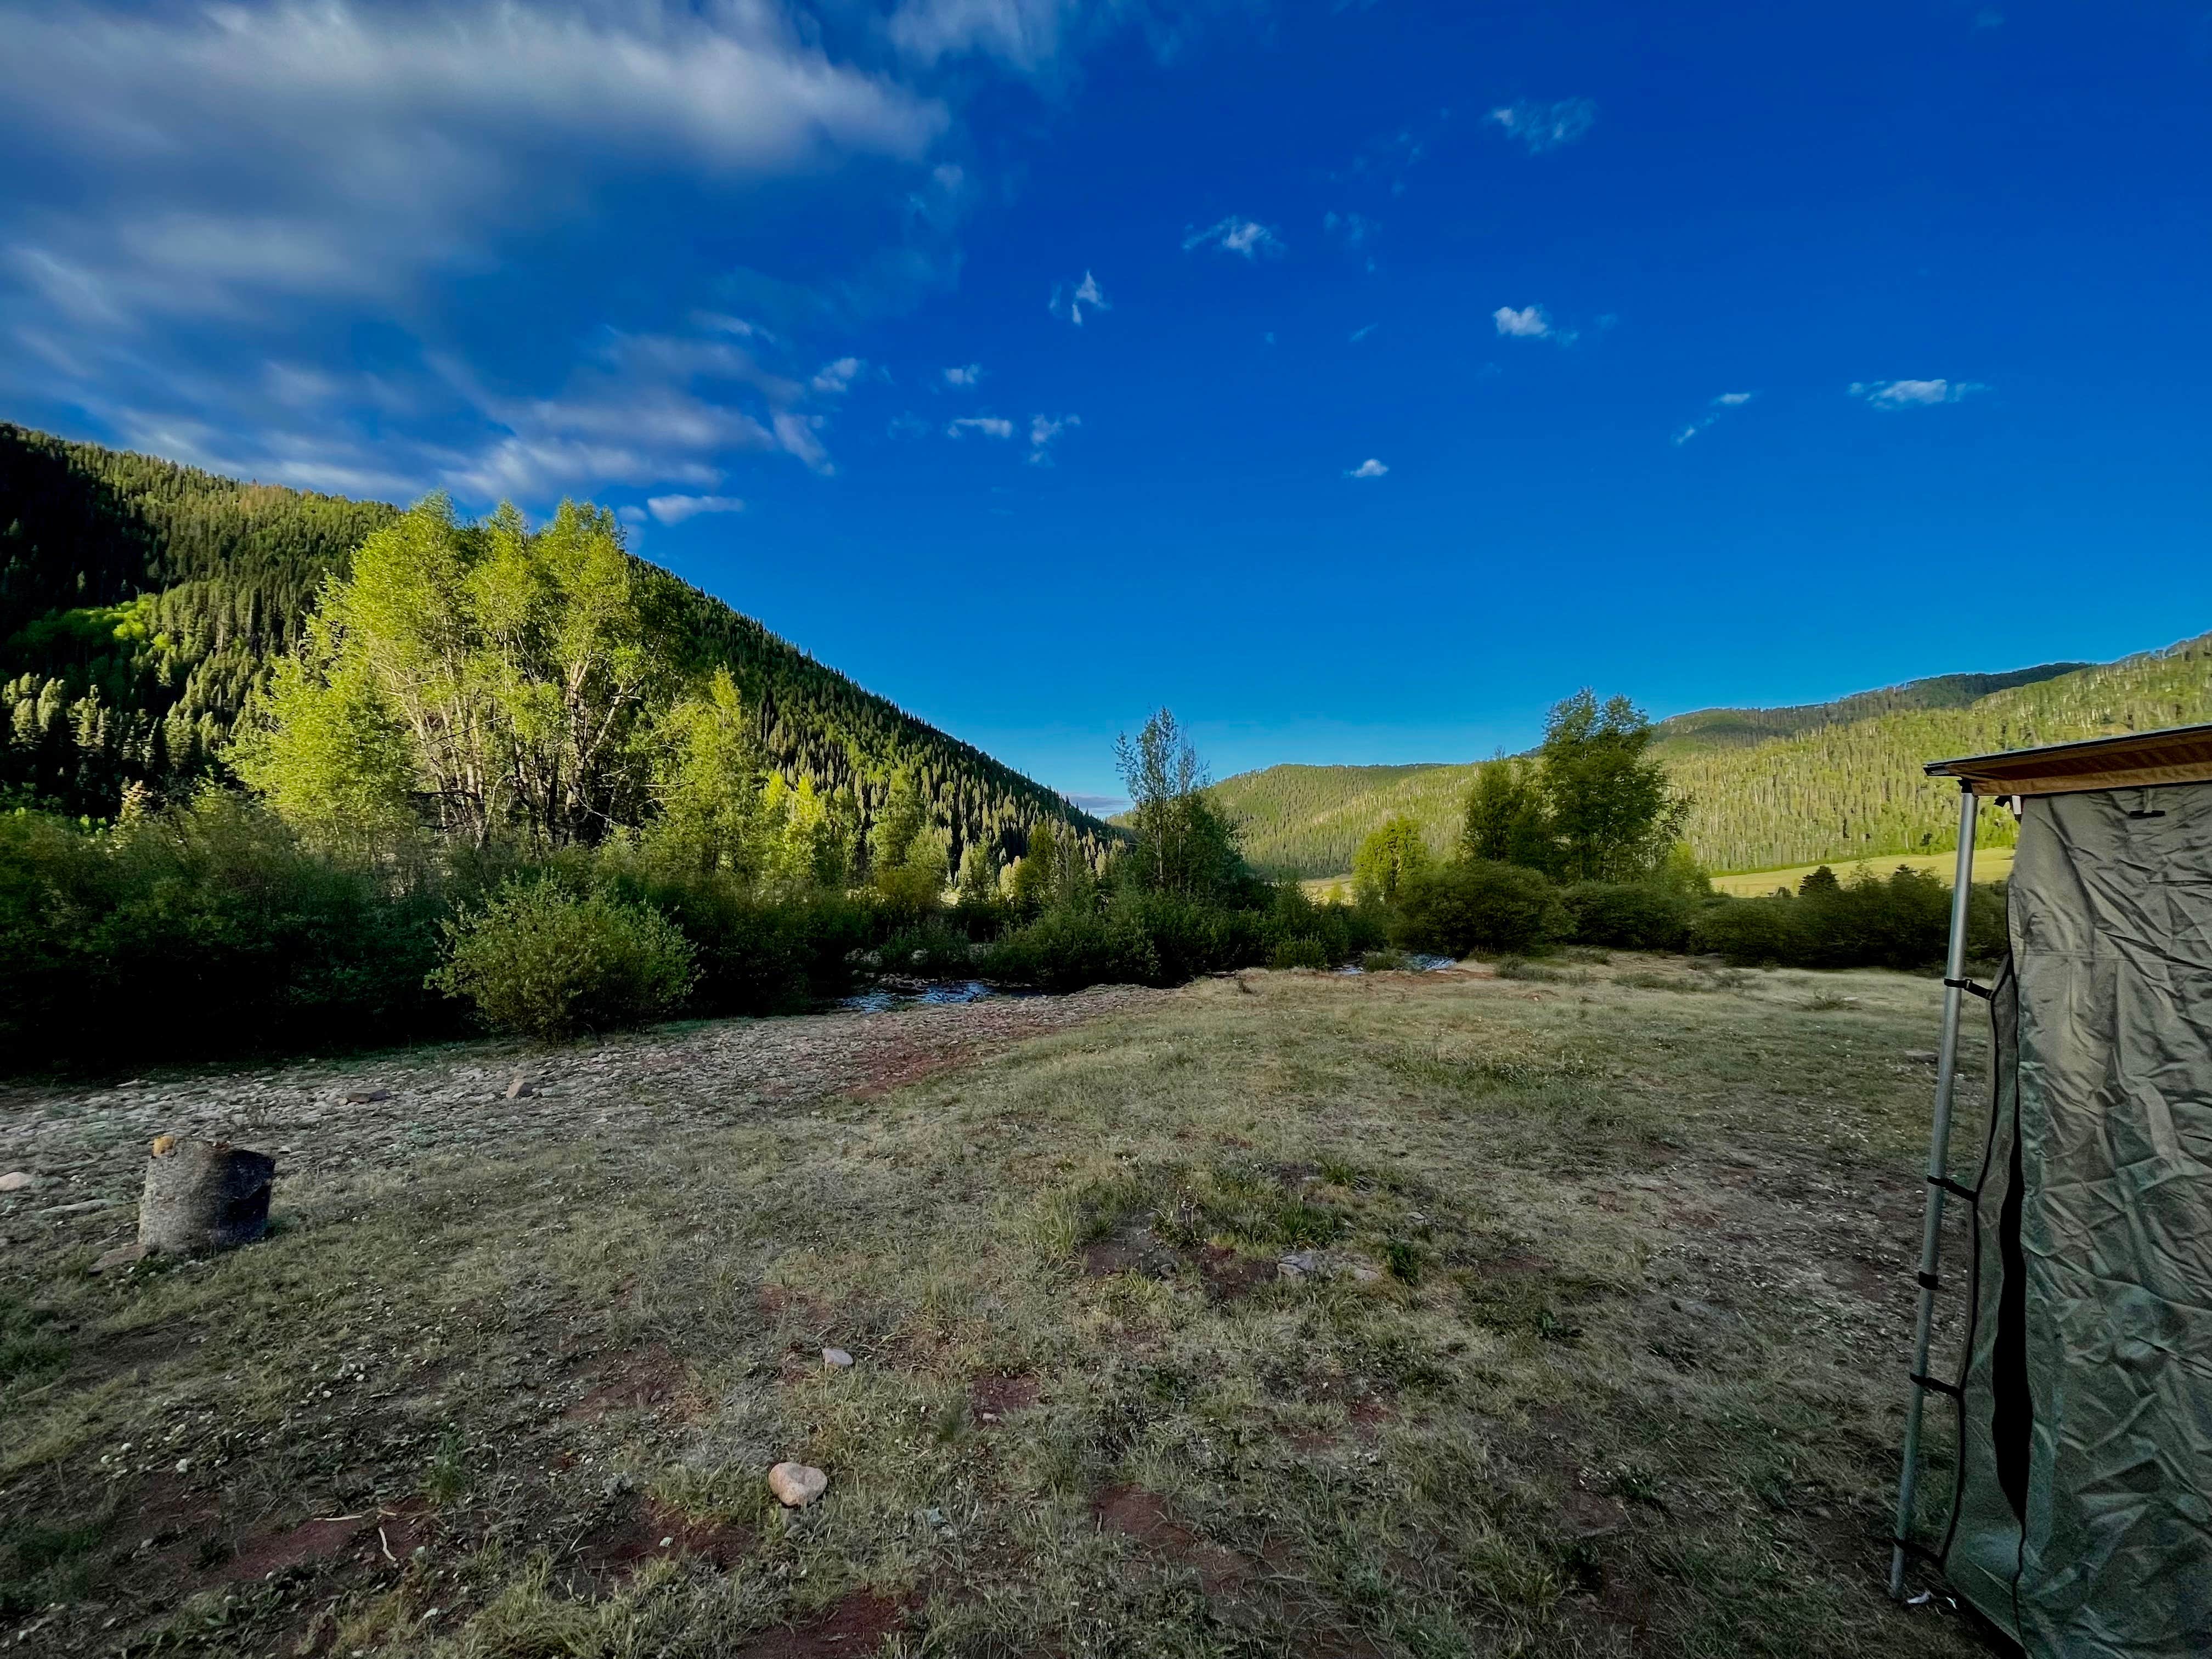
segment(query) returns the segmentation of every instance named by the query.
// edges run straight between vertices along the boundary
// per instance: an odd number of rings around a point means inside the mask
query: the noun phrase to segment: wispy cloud
[[[1090,270],[1086,270],[1079,283],[1055,285],[1048,307],[1054,314],[1066,317],[1071,323],[1079,326],[1084,324],[1086,307],[1091,312],[1104,312],[1112,308],[1101,286]]]
[[[1011,439],[1014,430],[1014,423],[1007,418],[993,416],[969,416],[955,418],[946,426],[946,436],[957,439],[973,434],[1000,440]]]
[[[1346,471],[1344,474],[1346,477],[1358,479],[1371,479],[1379,478],[1386,475],[1390,468],[1377,459],[1369,458],[1355,467]]]
[[[1206,246],[1251,260],[1262,257],[1279,257],[1286,249],[1275,231],[1255,220],[1231,216],[1202,230],[1193,231],[1186,236],[1182,245],[1186,252]]]
[[[1380,325],[1376,323],[1370,323],[1352,331],[1347,337],[1347,344],[1358,344],[1375,331]]]
[[[1370,180],[1387,183],[1391,196],[1402,196],[1407,189],[1407,174],[1428,156],[1431,144],[1449,118],[1449,111],[1438,110],[1431,118],[1399,128],[1368,142],[1347,166],[1331,175],[1340,180]]]
[[[676,526],[701,514],[732,514],[743,511],[744,504],[741,499],[732,496],[708,495],[666,495],[648,498],[646,505],[653,518],[665,526]]]
[[[1532,305],[1517,309],[1502,305],[1492,313],[1498,334],[1509,337],[1538,339],[1553,337],[1555,330],[1541,307]]]
[[[945,368],[941,372],[943,382],[947,386],[958,388],[967,388],[977,386],[985,372],[980,363],[969,363],[965,365]]]
[[[1031,465],[1051,465],[1050,447],[1066,429],[1081,426],[1080,417],[1075,415],[1053,416],[1036,414],[1031,417],[1030,430],[1030,453],[1028,459]]]
[[[1727,410],[1741,407],[1753,400],[1756,394],[1750,392],[1733,392],[1720,394],[1712,398],[1707,411],[1691,422],[1675,434],[1673,442],[1678,447],[1686,443],[1712,425]]]
[[[841,395],[848,390],[854,382],[865,371],[866,366],[858,357],[846,356],[826,365],[813,376],[809,385],[814,392],[828,396]]]
[[[1879,409],[1899,410],[1956,403],[1971,395],[1988,389],[1983,383],[1931,379],[1852,383],[1848,389],[1849,395],[1860,398]]]
[[[1375,221],[1354,211],[1340,213],[1332,210],[1324,214],[1322,223],[1325,233],[1352,257],[1360,261],[1368,273],[1372,274],[1378,269],[1377,260],[1371,250],[1381,228]]]
[[[1547,104],[1523,101],[1492,109],[1486,118],[1534,155],[1569,144],[1586,135],[1596,120],[1596,106],[1590,99],[1575,97]]]

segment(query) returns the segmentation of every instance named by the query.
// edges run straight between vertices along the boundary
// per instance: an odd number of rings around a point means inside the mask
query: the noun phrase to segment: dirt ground
[[[1936,990],[1899,975],[1723,974],[1627,955],[1498,975],[1253,974],[1184,988],[675,1027],[554,1053],[491,1043],[0,1096],[0,1169],[35,1177],[0,1207],[0,1650],[62,1654],[921,1655],[1960,1654],[1990,1650],[1942,1593],[1901,1610],[1881,1595],[1911,1310]],[[154,1133],[217,1132],[278,1157],[271,1237],[218,1259],[109,1267]],[[822,1500],[786,1511],[763,1479],[785,1457],[829,1474]]]

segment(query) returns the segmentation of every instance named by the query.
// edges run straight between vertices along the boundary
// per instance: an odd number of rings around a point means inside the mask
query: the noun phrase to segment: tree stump
[[[149,1250],[183,1255],[228,1249],[259,1238],[266,1229],[275,1164],[270,1156],[222,1143],[164,1136],[156,1141],[147,1167],[139,1217],[139,1243]]]

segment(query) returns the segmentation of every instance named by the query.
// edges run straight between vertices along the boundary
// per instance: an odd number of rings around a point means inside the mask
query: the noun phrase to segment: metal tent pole
[[[1893,1599],[1903,1595],[1906,1539],[1914,1511],[1922,1424],[1931,1335],[1949,1138],[1965,973],[1965,956],[1978,797],[1962,783],[1958,849],[1945,972],[1946,985],[1929,1159],[1916,1329],[1889,1584]]]

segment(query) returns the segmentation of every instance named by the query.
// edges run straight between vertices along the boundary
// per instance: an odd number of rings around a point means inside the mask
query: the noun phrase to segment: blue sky
[[[2212,8],[1870,0],[1853,4],[1073,4],[1071,0],[394,4],[0,4],[0,416],[273,482],[402,500],[443,488],[471,507],[588,496],[623,508],[640,548],[875,690],[1064,790],[1111,794],[1111,738],[1164,702],[1194,727],[1218,775],[1269,763],[1464,759],[1529,741],[1548,702],[1586,683],[1651,709],[1813,700],[1932,672],[2118,655],[2212,628],[2205,574],[2212,548]]]

